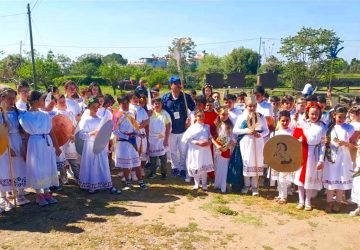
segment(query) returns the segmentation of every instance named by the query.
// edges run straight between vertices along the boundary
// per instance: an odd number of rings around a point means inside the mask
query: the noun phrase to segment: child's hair
[[[205,105],[207,101],[205,96],[201,95],[195,97],[195,101],[196,103],[200,103]]]
[[[229,135],[231,134],[233,129],[233,125],[229,117],[226,121],[221,121],[220,116],[222,114],[229,111],[228,110],[226,107],[220,107],[218,110],[218,115],[215,121],[215,125],[218,131],[222,124],[226,124],[225,125],[226,130]]]
[[[94,81],[95,82],[91,82],[89,86],[90,91],[92,92],[92,90],[94,87],[98,87],[99,94],[103,94],[102,93],[99,83],[98,85],[98,82]]]
[[[286,103],[294,103],[294,98],[290,95],[285,95],[282,99],[281,103],[283,104]]]
[[[213,94],[212,90],[212,86],[210,84],[206,83],[204,87],[202,88],[202,92],[205,97],[205,90],[206,88],[210,88],[211,92],[211,96]]]
[[[53,92],[51,93],[58,91],[58,87],[52,85],[48,87],[47,90],[48,93]]]
[[[200,113],[204,113],[204,110],[200,109],[195,109],[194,112],[195,116],[196,116]]]
[[[130,98],[128,94],[121,94],[117,97],[117,101],[120,105],[120,103],[129,102],[130,100]]]
[[[206,99],[206,103],[209,103],[213,104],[215,101],[212,97],[209,97]]]
[[[359,114],[360,112],[360,106],[356,105],[355,105],[351,107],[349,111],[349,113],[354,113]]]
[[[161,97],[157,97],[157,98],[152,99],[151,103],[152,101],[152,104],[158,103],[162,103],[162,101]]]
[[[317,99],[315,95],[311,95],[311,96],[306,97],[305,101],[306,99],[306,102],[317,102]]]
[[[55,101],[57,104],[59,100],[65,98],[65,95],[63,94],[61,94],[58,99],[55,99]]]
[[[190,93],[195,96],[196,96],[197,93],[195,89],[191,89],[193,90],[190,90]]]
[[[90,92],[91,94],[91,90],[87,87],[85,87],[81,89],[80,93],[82,97],[84,97],[86,93]]]
[[[280,98],[277,96],[271,96],[270,98],[270,102],[280,102]]]
[[[28,88],[30,87],[27,81],[25,80],[21,80],[18,85],[17,88],[18,92],[20,89],[21,88],[25,87]]]
[[[34,103],[35,102],[41,99],[42,98],[44,98],[45,100],[46,96],[47,95],[43,96],[45,95],[41,92],[34,90],[32,91],[31,91],[28,102],[29,102],[29,103],[31,107]]]
[[[139,98],[141,97],[139,93],[134,91],[133,91],[128,94],[128,95],[131,100],[134,96],[136,97]]]
[[[323,96],[317,96],[317,102],[321,103],[322,104],[326,104],[326,98]]]
[[[108,105],[108,104],[112,105],[116,102],[115,101],[112,95],[108,94],[106,94],[102,97],[104,97],[104,101],[103,105]]]
[[[281,118],[283,116],[288,118],[292,117],[290,116],[290,112],[286,110],[283,110],[279,112],[279,118]]]
[[[96,97],[97,98],[104,98],[104,95],[103,95],[99,93]]]
[[[64,86],[65,90],[69,88],[70,85],[75,85],[77,89],[77,86],[75,82],[71,80],[67,80],[64,84]]]
[[[319,111],[319,116],[317,121],[319,121],[321,119],[322,113],[322,105],[317,103],[318,102],[311,102],[306,108],[305,115],[306,119],[309,119],[309,110],[312,108],[317,108]]]
[[[236,96],[232,94],[228,94],[224,96],[223,100],[226,101],[231,100],[235,101],[236,100]]]
[[[212,95],[216,94],[220,96],[220,92],[215,91],[211,93],[213,94]]]
[[[269,96],[268,92],[265,92],[264,94],[264,98],[268,99],[269,97]]]
[[[237,94],[237,97],[247,97],[247,94],[244,92],[239,92],[241,93]]]

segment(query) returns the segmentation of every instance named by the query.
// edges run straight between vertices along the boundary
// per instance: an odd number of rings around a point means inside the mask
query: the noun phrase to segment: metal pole
[[[257,73],[258,73],[260,65],[261,59],[260,52],[261,54],[261,49],[262,37],[260,37],[259,49],[258,54],[258,58],[257,69]]]
[[[27,8],[28,12],[27,11],[29,23],[30,42],[31,49],[32,67],[32,72],[34,88],[35,90],[37,89],[36,80],[35,60],[34,56],[33,39],[32,33],[31,18],[30,4],[27,4]]]

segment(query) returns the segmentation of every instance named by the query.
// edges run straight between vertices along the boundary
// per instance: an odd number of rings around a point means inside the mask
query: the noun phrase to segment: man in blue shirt
[[[139,94],[139,95],[143,95],[142,94],[146,96],[148,95],[148,94],[147,90],[148,91],[145,85],[148,82],[145,80],[140,80],[139,82],[139,86],[136,87],[135,92]]]
[[[170,136],[170,148],[172,164],[173,172],[174,177],[179,174],[185,178],[186,176],[186,167],[185,162],[186,158],[185,145],[181,141],[182,136],[190,122],[189,111],[193,111],[195,108],[195,104],[190,95],[186,94],[184,99],[184,92],[181,91],[181,79],[177,76],[172,76],[169,80],[171,91],[162,96],[162,101],[163,109],[167,111],[171,117],[172,125],[172,130]],[[187,105],[189,110],[186,109],[185,100],[186,97]]]

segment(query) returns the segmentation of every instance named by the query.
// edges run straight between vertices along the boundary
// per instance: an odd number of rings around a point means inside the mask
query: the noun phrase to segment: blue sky
[[[234,48],[242,46],[259,51],[259,36],[264,37],[261,52],[263,56],[276,55],[280,45],[280,38],[296,34],[303,26],[307,27],[333,29],[344,42],[345,49],[338,55],[348,60],[355,57],[360,59],[360,0],[326,0],[305,0],[301,1],[283,0],[254,1],[216,0],[108,0],[99,1],[79,0],[26,0],[0,0],[0,51],[7,53],[18,53],[20,49],[20,41],[23,41],[23,50],[30,51],[26,6],[27,2],[32,6],[33,32],[35,49],[44,55],[50,49],[56,54],[65,54],[73,58],[85,53],[95,53],[106,54],[114,52],[119,53],[129,60],[135,60],[141,57],[148,57],[153,54],[161,56],[167,53],[167,48],[175,37],[191,37],[197,45],[197,50],[224,56]],[[19,13],[21,15],[7,16]]]

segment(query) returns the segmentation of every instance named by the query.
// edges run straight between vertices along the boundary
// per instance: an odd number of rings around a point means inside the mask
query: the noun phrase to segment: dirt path
[[[222,195],[215,192],[192,191],[191,186],[178,179],[169,178],[165,183],[157,179],[153,180],[149,191],[144,192],[136,188],[119,196],[114,196],[103,191],[92,196],[72,185],[68,186],[56,196],[61,201],[58,205],[40,208],[33,204],[20,208],[0,216],[0,249],[134,249],[300,249],[358,249],[358,235],[360,231],[360,223],[357,218],[350,218],[346,213],[355,207],[351,206],[344,207],[341,214],[328,214],[316,209],[311,212],[299,211],[295,209],[295,202],[280,206],[270,199],[275,195],[274,189],[269,193],[263,192],[262,197],[254,197],[231,194]],[[315,199],[314,206],[323,209],[323,197]],[[297,200],[294,195],[292,201]]]

